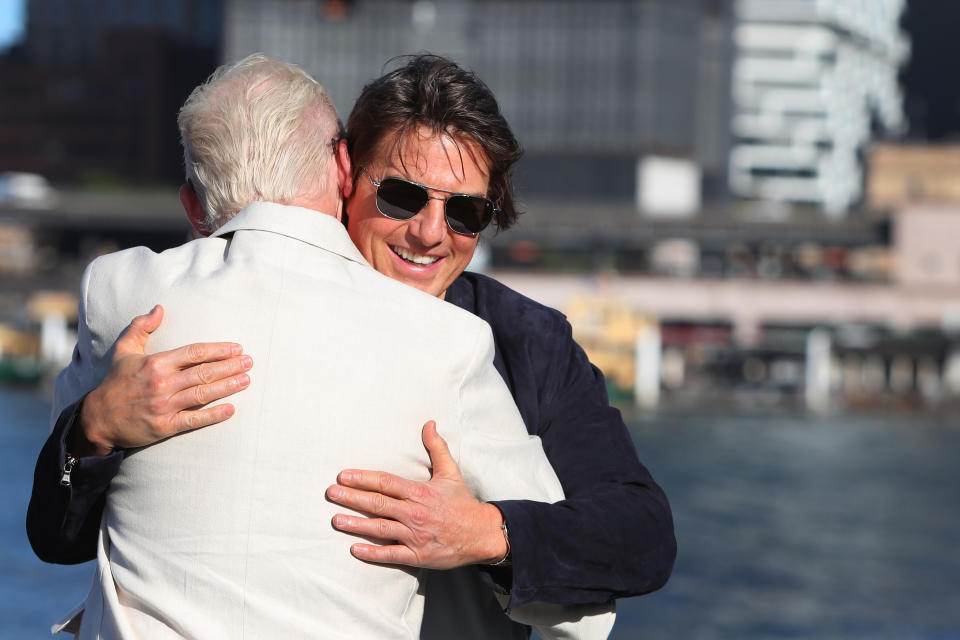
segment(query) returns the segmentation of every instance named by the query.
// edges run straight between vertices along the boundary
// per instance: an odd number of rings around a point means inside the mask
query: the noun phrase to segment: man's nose
[[[435,246],[441,242],[447,232],[447,227],[444,215],[444,200],[431,198],[423,209],[411,221],[408,228],[411,234],[425,247]]]

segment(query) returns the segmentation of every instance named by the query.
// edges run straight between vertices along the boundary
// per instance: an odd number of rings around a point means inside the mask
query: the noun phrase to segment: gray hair
[[[233,64],[219,67],[206,82],[194,89],[179,112],[178,118],[187,181],[194,189],[205,211],[207,231],[213,231],[250,203],[261,200],[287,205],[299,196],[316,196],[325,193],[328,163],[332,157],[330,140],[338,136],[339,122],[334,105],[320,83],[297,66],[254,54]]]

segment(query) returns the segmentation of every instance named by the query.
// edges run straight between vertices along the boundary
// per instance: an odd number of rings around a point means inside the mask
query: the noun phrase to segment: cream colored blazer
[[[160,302],[166,310],[163,324],[148,340],[151,353],[201,341],[235,340],[254,358],[251,387],[230,399],[238,410],[231,420],[130,452],[110,486],[100,534],[96,574],[82,613],[80,638],[418,638],[423,607],[420,570],[367,564],[350,556],[349,546],[358,539],[332,529],[331,517],[343,509],[325,501],[324,492],[342,468],[384,469],[412,479],[429,479],[429,460],[419,438],[423,423],[435,418],[472,490],[482,500],[523,498],[554,502],[564,494],[536,438],[528,435],[506,387],[492,365],[493,349],[490,328],[481,320],[449,304],[382,276],[366,264],[337,219],[311,210],[258,202],[246,208],[212,236],[158,254],[141,247],[98,258],[83,276],[78,341],[72,363],[57,377],[53,416],[96,386],[108,371],[112,345],[129,320]],[[613,623],[610,611],[576,621],[584,611],[556,608],[543,618],[534,606],[526,619],[551,637],[604,637]]]

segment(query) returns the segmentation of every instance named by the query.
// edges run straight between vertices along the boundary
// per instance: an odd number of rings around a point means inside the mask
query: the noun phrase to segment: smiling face
[[[463,272],[473,255],[478,238],[452,232],[444,219],[444,201],[431,198],[423,209],[410,220],[394,220],[381,215],[376,204],[376,188],[361,171],[345,206],[349,217],[348,231],[354,243],[372,266],[385,275],[443,299],[448,286]],[[435,134],[428,128],[422,127],[406,135],[399,149],[390,135],[381,142],[373,160],[364,167],[371,178],[378,181],[391,176],[398,177],[427,186],[431,196],[447,197],[450,192],[486,196],[489,183],[488,163],[480,147],[468,139]]]

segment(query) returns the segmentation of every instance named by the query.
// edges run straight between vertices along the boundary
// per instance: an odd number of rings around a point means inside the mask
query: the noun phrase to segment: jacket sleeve
[[[544,454],[539,438],[529,434],[506,386],[493,366],[494,345],[487,329],[460,390],[461,423],[462,427],[459,462],[465,481],[478,498],[486,501],[510,498],[543,501],[534,504],[549,504],[563,499],[563,492],[552,467]],[[606,638],[615,619],[613,604],[589,605],[536,605],[520,606],[505,598],[500,601],[513,621],[534,625],[544,639]]]
[[[78,564],[95,558],[97,537],[107,489],[111,479],[117,474],[123,455],[120,451],[105,456],[79,459],[69,474],[69,481],[65,481],[66,445],[70,431],[77,421],[81,402],[77,402],[63,410],[41,451],[36,464],[32,493],[28,509],[26,526],[28,538],[37,556],[46,562],[62,564]]]
[[[51,433],[40,452],[35,469],[34,482],[27,517],[27,534],[35,553],[44,561],[65,564],[74,564],[92,559],[95,555],[97,536],[107,488],[118,471],[123,454],[118,451],[103,457],[91,457],[77,460],[67,478],[65,468],[70,431],[76,426],[83,397],[102,380],[109,365],[116,329],[110,324],[102,334],[91,327],[102,323],[90,318],[97,316],[90,308],[87,294],[91,281],[96,278],[98,261],[94,261],[86,270],[82,279],[78,321],[78,340],[70,363],[58,376],[54,387],[52,417],[55,421]]]
[[[494,570],[485,572],[494,583],[510,589],[512,607],[535,601],[563,604],[597,603],[652,592],[665,584],[672,570],[676,551],[672,514],[666,496],[640,461],[619,411],[609,406],[603,375],[590,363],[582,349],[573,341],[569,324],[557,313],[555,322],[527,347],[534,365],[540,418],[538,424],[527,424],[528,430],[540,437],[547,456],[562,485],[566,498],[554,504],[525,500],[495,501],[508,523],[513,563],[509,582]]]
[[[487,333],[486,340],[479,340],[458,391],[459,399],[461,434],[458,459],[464,479],[477,498],[483,501],[502,499],[523,498],[552,502],[564,499],[563,491],[554,471],[544,454],[539,438],[529,434],[506,386],[493,366],[493,344]]]

